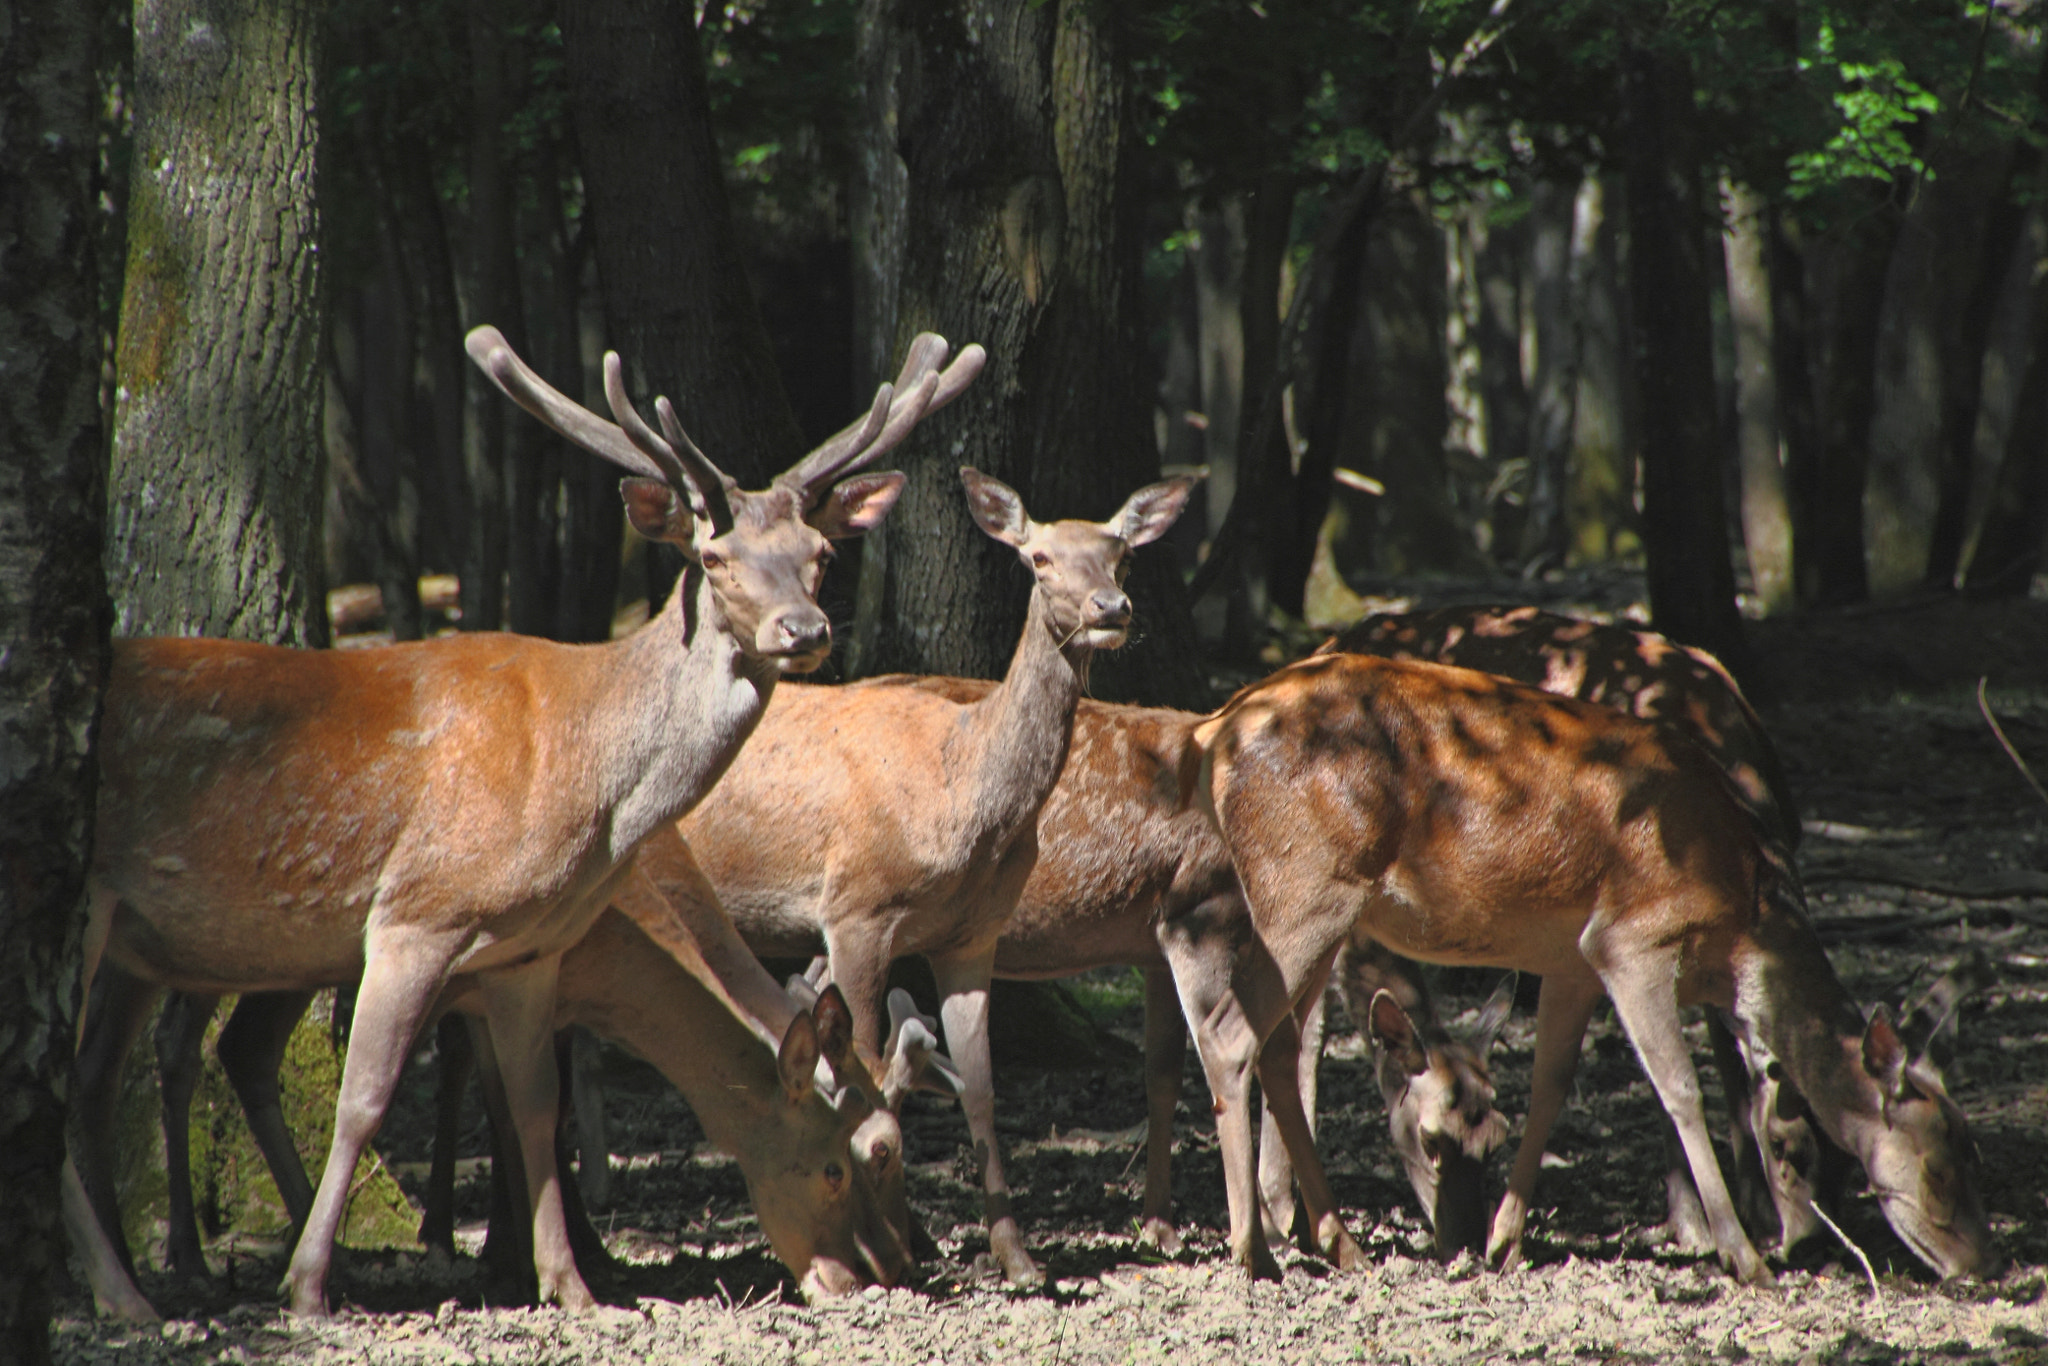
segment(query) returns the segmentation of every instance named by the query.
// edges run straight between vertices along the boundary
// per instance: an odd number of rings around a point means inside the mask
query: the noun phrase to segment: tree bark
[[[1082,2],[1040,7],[1025,0],[968,0],[956,5],[889,6],[876,15],[899,70],[893,128],[907,188],[903,261],[897,286],[896,351],[920,329],[988,347],[989,368],[950,411],[920,428],[899,454],[909,485],[881,535],[882,555],[864,559],[860,612],[874,645],[859,668],[996,677],[1005,669],[1026,609],[1026,585],[1014,555],[974,529],[959,490],[956,466],[970,464],[1018,488],[1035,518],[1104,517],[1159,470],[1142,376],[1135,292],[1138,268],[1129,96],[1105,10]],[[1205,707],[1185,598],[1169,556],[1141,552],[1129,586],[1142,630],[1127,649],[1096,661],[1096,693]]]
[[[1816,303],[1812,341],[1818,352],[1820,439],[1812,486],[1812,539],[1815,546],[1816,601],[1827,606],[1859,602],[1869,597],[1863,511],[1875,390],[1877,336],[1884,278],[1896,223],[1880,212],[1851,223],[1807,252],[1807,293]]]
[[[1781,208],[1770,209],[1767,227],[1766,256],[1770,302],[1772,358],[1791,534],[1793,597],[1799,603],[1814,601],[1819,589],[1816,523],[1817,478],[1821,467],[1821,420],[1815,386],[1805,250],[1795,220]]]
[[[128,256],[119,340],[107,558],[116,587],[116,635],[213,635],[317,646],[327,638],[320,566],[323,469],[315,102],[318,23],[308,0],[140,0],[135,11],[135,165],[152,168],[132,181]]]
[[[1691,78],[1674,59],[1632,44],[1623,55],[1624,164],[1628,187],[1630,240],[1629,283],[1634,323],[1636,377],[1643,399],[1644,535],[1652,616],[1659,631],[1716,653],[1739,676],[1748,660],[1736,603],[1725,516],[1705,253],[1710,215],[1703,211],[1700,164],[1685,135],[1693,120]]]
[[[1530,304],[1534,349],[1528,452],[1530,477],[1519,555],[1526,564],[1547,567],[1563,564],[1567,549],[1565,504],[1579,367],[1578,338],[1572,310],[1572,271],[1576,185],[1564,180],[1543,178],[1532,187],[1528,259],[1525,277]]]
[[[1770,276],[1765,264],[1770,210],[1759,194],[1733,181],[1722,182],[1727,222],[1723,240],[1729,309],[1734,342],[1742,521],[1753,592],[1765,615],[1781,614],[1793,603],[1793,532],[1780,443]]]
[[[1996,475],[1982,530],[1969,565],[1965,588],[1973,594],[1988,596],[2025,596],[2042,565],[2044,530],[2048,530],[2048,272],[2040,267],[2048,258],[2048,215],[2037,203],[2026,216],[2021,248],[2031,253],[2030,323],[2026,359],[2002,460]]]
[[[1973,428],[1977,393],[1969,392],[1965,418],[1963,391],[1979,380],[1989,307],[1970,308],[1970,286],[1978,280],[1992,188],[2003,178],[1992,175],[1985,153],[1948,148],[1916,190],[1892,247],[1880,316],[1867,484],[1864,495],[1864,533],[1871,594],[1890,597],[1930,584],[1937,517],[1945,501],[1958,521],[1966,485],[1951,486],[1968,476],[1967,436],[1952,450],[1949,435],[1961,426]],[[1953,539],[1944,557],[1953,560]],[[1966,320],[1975,336],[1964,334]]]
[[[1581,185],[1574,209],[1573,250],[1573,289],[1579,322],[1579,372],[1574,394],[1571,459],[1566,490],[1568,563],[1586,565],[1624,558],[1640,550],[1635,503],[1635,463],[1639,445],[1637,403],[1631,379],[1628,298],[1623,284],[1618,224],[1626,197],[1618,177],[1589,176]]]
[[[0,590],[0,766],[0,1044],[0,1229],[0,1359],[33,1365],[49,1361],[53,1281],[61,1279],[65,1253],[59,1198],[66,1092],[78,999],[79,942],[96,781],[92,744],[108,652],[109,610],[100,559],[105,493],[95,232],[96,5],[24,5],[0,0],[0,240],[8,243],[0,284],[0,373],[8,376],[8,398],[0,411]]]

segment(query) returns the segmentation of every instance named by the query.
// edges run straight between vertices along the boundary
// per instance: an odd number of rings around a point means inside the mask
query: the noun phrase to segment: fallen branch
[[[1811,1206],[1815,1214],[1848,1250],[1852,1252],[1861,1264],[1869,1284],[1873,1301],[1882,1301],[1881,1291],[1871,1263],[1864,1251],[1841,1229],[1816,1201]]]
[[[1981,676],[1978,684],[1977,697],[1980,710],[1998,741],[2031,787],[2044,803],[2048,805],[2048,792],[2008,738],[1988,704],[1987,695],[1988,676]]]
[[[2003,869],[1975,875],[1956,873],[1915,862],[1883,851],[1872,850],[1855,852],[1839,859],[1817,860],[1802,869],[1803,880],[1810,885],[1827,882],[1862,882],[1896,886],[1969,900],[1995,900],[2048,896],[2048,873],[2029,869]]]

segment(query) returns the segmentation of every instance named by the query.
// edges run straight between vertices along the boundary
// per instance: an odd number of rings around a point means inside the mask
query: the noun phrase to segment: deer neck
[[[1005,825],[1033,818],[1055,785],[1068,753],[1076,705],[1085,688],[1093,647],[1057,640],[1042,591],[1034,589],[1022,633],[1005,677],[991,692],[968,708],[968,722],[956,745],[948,744],[947,762],[954,774],[967,773],[975,816],[992,825]]]
[[[1874,1130],[1883,1126],[1883,1097],[1862,1062],[1863,1015],[1834,972],[1801,909],[1795,911],[1768,898],[1755,931],[1759,950],[1744,991],[1750,1003],[1738,1002],[1738,1018],[1766,1048],[1802,1096],[1831,1140],[1860,1159],[1864,1158]]]
[[[616,857],[624,859],[649,835],[692,808],[725,771],[763,715],[780,674],[776,664],[745,653],[732,631],[704,573],[693,566],[686,570],[661,612],[638,633],[614,648],[610,685],[597,699],[597,720],[587,737],[590,744],[612,750],[613,762],[603,764],[614,796],[610,840]]]

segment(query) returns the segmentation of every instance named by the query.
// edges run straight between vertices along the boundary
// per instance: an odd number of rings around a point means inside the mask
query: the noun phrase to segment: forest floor
[[[1651,1248],[1642,1235],[1662,1217],[1662,1154],[1650,1092],[1610,1014],[1595,1022],[1573,1100],[1554,1133],[1526,1244],[1528,1266],[1506,1274],[1439,1265],[1385,1141],[1383,1119],[1356,1036],[1339,1031],[1324,1070],[1322,1148],[1348,1219],[1372,1259],[1363,1275],[1283,1254],[1284,1282],[1251,1285],[1226,1263],[1221,1173],[1204,1083],[1190,1056],[1173,1181],[1188,1248],[1173,1260],[1146,1253],[1132,1238],[1142,1180],[1143,1098],[1136,1062],[1141,992],[1129,974],[1096,974],[1076,990],[1112,1042],[1092,1069],[1053,1071],[998,1060],[999,1117],[1028,1244],[1049,1275],[1042,1290],[1010,1292],[989,1269],[958,1109],[916,1098],[907,1117],[912,1199],[943,1248],[908,1287],[806,1307],[757,1233],[736,1166],[703,1148],[690,1113],[656,1075],[620,1056],[608,1061],[615,1196],[597,1219],[621,1264],[597,1286],[613,1306],[591,1315],[486,1307],[485,1275],[468,1257],[438,1269],[411,1251],[354,1250],[337,1280],[341,1312],[321,1323],[283,1317],[275,1291],[283,1250],[257,1241],[214,1246],[223,1275],[208,1288],[142,1278],[169,1321],[147,1331],[95,1321],[83,1296],[64,1299],[53,1334],[60,1363],[708,1361],[806,1366],[829,1361],[1582,1361],[2048,1362],[2048,814],[1978,713],[1978,677],[2016,750],[2048,771],[2048,602],[1945,602],[1755,623],[1756,689],[1810,830],[1799,855],[1835,967],[1859,1000],[1897,1003],[1973,947],[1991,955],[1998,984],[1965,1006],[1949,1089],[1971,1117],[1994,1231],[2014,1265],[1992,1285],[1937,1286],[1900,1245],[1865,1193],[1848,1201],[1846,1228],[1877,1265],[1879,1294],[1840,1248],[1810,1246],[1769,1290],[1736,1286],[1711,1263]],[[1519,1010],[1494,1056],[1502,1109],[1518,1122],[1526,1104],[1534,1020]],[[429,1081],[413,1079],[379,1146],[402,1173],[424,1157]],[[1619,610],[1632,585],[1573,583],[1542,596],[1557,606]],[[1508,597],[1500,586],[1403,592],[1417,606]],[[1474,1009],[1488,984],[1445,979],[1451,1009]],[[469,1184],[468,1217],[481,1218],[481,1183]]]

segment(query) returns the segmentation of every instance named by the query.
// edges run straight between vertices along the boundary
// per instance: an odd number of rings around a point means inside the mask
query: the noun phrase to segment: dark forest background
[[[108,636],[198,632],[321,645],[335,632],[508,629],[582,641],[607,637],[677,570],[625,541],[613,474],[513,412],[464,361],[462,333],[491,322],[552,382],[601,409],[600,355],[618,349],[636,399],[667,393],[700,446],[750,488],[854,414],[920,329],[989,347],[988,375],[900,453],[911,484],[894,516],[828,584],[842,678],[895,670],[998,674],[1025,608],[1017,572],[965,517],[952,468],[970,462],[1016,486],[1041,516],[1102,516],[1162,466],[1207,468],[1201,505],[1133,578],[1142,635],[1096,674],[1099,695],[1207,708],[1213,666],[1254,669],[1391,577],[1643,570],[1654,623],[1745,668],[1744,619],[1913,595],[2026,595],[2038,577],[2048,508],[2048,133],[2038,0],[1263,0],[711,0],[139,0],[132,6],[0,0],[0,423],[10,462],[0,486],[0,720],[7,727],[0,954],[25,1025],[0,1035],[6,1226],[53,1232],[54,1139],[91,799],[90,722]],[[48,1242],[28,1236],[0,1255],[1,1308],[31,1355]]]

